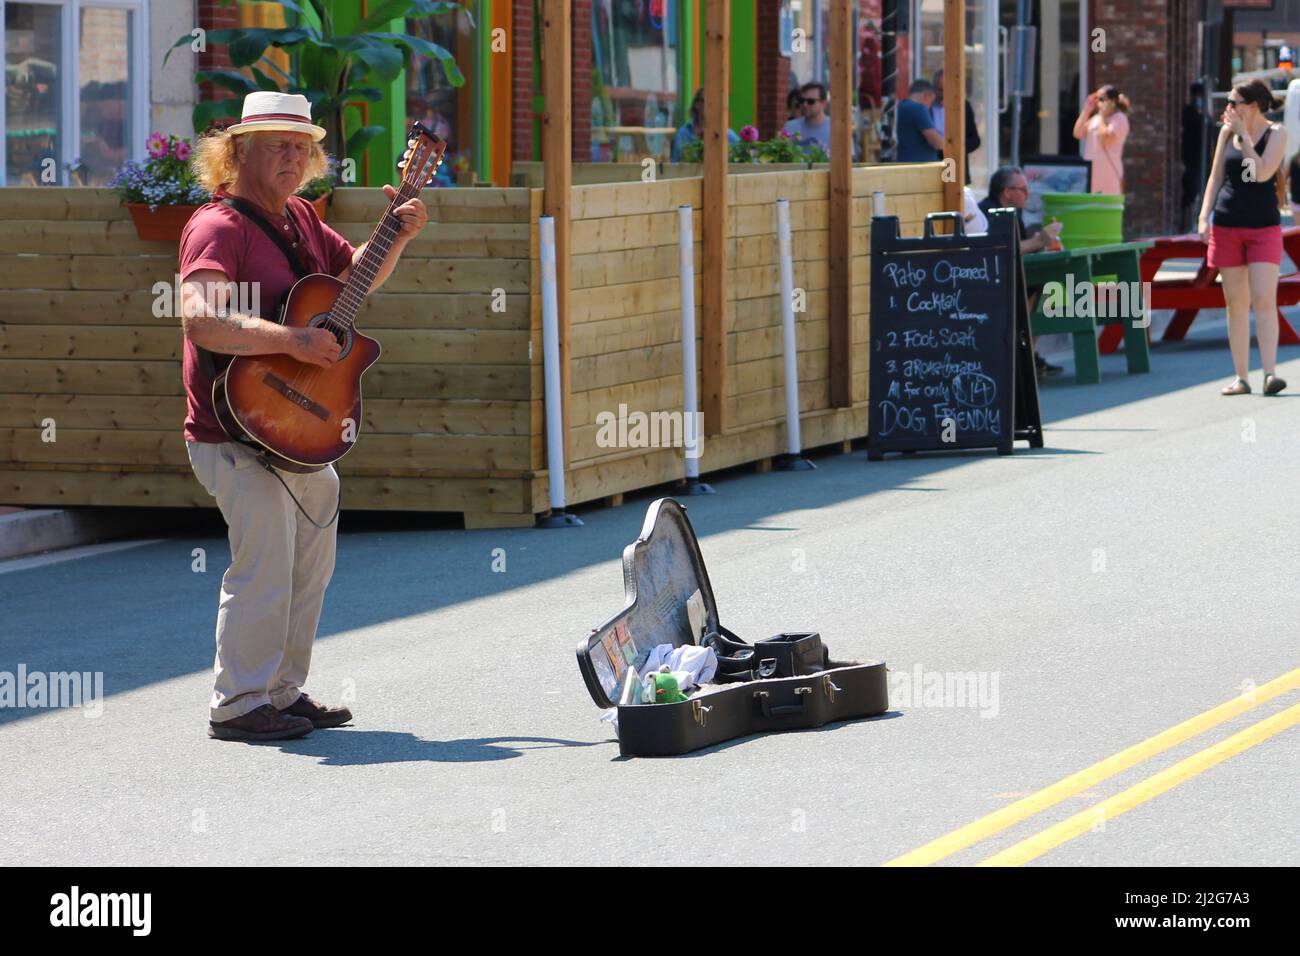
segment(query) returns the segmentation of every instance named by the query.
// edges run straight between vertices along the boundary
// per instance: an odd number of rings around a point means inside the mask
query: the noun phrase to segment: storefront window
[[[62,182],[60,168],[63,146],[61,141],[63,85],[65,81],[61,55],[63,10],[56,6],[12,2],[4,4],[5,88],[5,153],[6,185],[38,185]]]
[[[98,186],[106,184],[130,156],[132,142],[140,137],[132,128],[129,89],[132,80],[129,52],[132,48],[133,12],[123,9],[82,7],[80,11],[79,51],[80,117],[81,124],[79,162],[71,169],[74,184]]]
[[[468,84],[459,88],[450,85],[438,60],[417,53],[412,55],[412,68],[406,72],[406,109],[408,121],[419,121],[448,143],[443,163],[435,176],[432,186],[453,186],[458,172],[468,171],[474,147],[473,110]],[[467,67],[473,54],[472,37],[463,30],[460,17],[428,17],[407,20],[407,28],[410,33],[453,51],[458,62]]]
[[[674,131],[683,120],[678,114],[677,36],[682,3],[678,0],[592,0],[592,161],[633,161],[650,155],[668,160]]]
[[[6,146],[0,156],[0,185],[105,185],[125,160],[143,157],[148,109],[144,43],[147,9],[142,0],[48,0],[39,3],[3,2],[3,22],[0,29],[5,64],[3,120]]]

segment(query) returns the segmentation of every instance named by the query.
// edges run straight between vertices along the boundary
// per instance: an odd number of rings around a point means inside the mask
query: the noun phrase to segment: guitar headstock
[[[417,192],[432,181],[434,174],[442,162],[447,143],[422,124],[417,121],[412,123],[408,135],[407,148],[397,166],[402,175],[402,185],[413,187]]]

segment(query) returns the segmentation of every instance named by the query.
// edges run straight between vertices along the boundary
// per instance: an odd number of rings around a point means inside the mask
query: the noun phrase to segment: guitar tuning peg
[[[407,164],[405,158],[397,163],[397,169],[403,169]]]

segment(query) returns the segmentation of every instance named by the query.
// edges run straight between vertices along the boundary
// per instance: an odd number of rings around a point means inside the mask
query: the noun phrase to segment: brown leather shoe
[[[240,717],[220,722],[210,721],[208,733],[210,737],[218,739],[250,741],[265,741],[291,739],[304,736],[312,731],[313,725],[309,719],[280,712],[273,705],[265,704]]]
[[[352,720],[352,712],[345,707],[331,707],[315,701],[303,692],[292,705],[279,711],[279,713],[308,719],[314,728],[328,728],[340,726]]]

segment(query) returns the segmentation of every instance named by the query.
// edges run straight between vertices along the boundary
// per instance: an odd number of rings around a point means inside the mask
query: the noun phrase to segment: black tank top
[[[1229,138],[1224,149],[1224,178],[1213,212],[1212,222],[1216,225],[1241,228],[1263,228],[1281,225],[1276,188],[1276,173],[1265,182],[1243,180],[1244,154],[1235,144],[1235,136]],[[1255,145],[1255,152],[1262,157],[1271,133],[1271,125]]]

